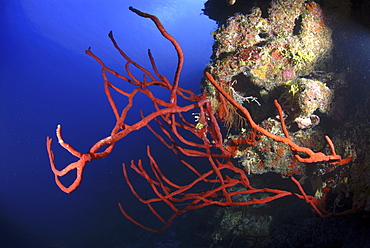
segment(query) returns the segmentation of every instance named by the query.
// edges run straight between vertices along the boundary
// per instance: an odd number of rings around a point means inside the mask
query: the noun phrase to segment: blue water
[[[209,61],[213,40],[211,33],[216,28],[216,24],[200,13],[204,1],[184,0],[118,1],[74,1],[70,0],[36,1],[29,0],[17,1],[1,1],[0,57],[1,61],[0,76],[0,177],[0,247],[134,247],[148,247],[152,245],[152,233],[144,232],[121,215],[117,203],[121,202],[130,213],[138,215],[144,220],[152,216],[142,211],[141,204],[134,199],[123,179],[121,164],[145,157],[145,146],[157,142],[147,131],[128,136],[107,159],[92,162],[85,170],[82,185],[70,195],[61,191],[56,185],[50,168],[45,145],[46,137],[50,136],[54,139],[53,148],[59,169],[76,160],[57,145],[55,134],[56,125],[62,124],[64,139],[82,152],[86,152],[96,141],[107,136],[114,125],[114,117],[104,93],[101,68],[93,59],[83,53],[89,47],[110,66],[116,69],[122,68],[124,64],[106,35],[111,29],[124,51],[137,62],[148,68],[147,48],[151,49],[162,74],[172,80],[176,64],[176,54],[170,43],[163,38],[150,20],[141,18],[127,9],[131,5],[143,11],[157,15],[167,29],[180,42],[185,54],[185,62],[180,84],[199,93],[199,84],[205,66]],[[160,157],[169,152],[158,148],[156,152]],[[138,103],[136,110],[145,109],[145,105]],[[73,172],[65,182],[74,178]]]

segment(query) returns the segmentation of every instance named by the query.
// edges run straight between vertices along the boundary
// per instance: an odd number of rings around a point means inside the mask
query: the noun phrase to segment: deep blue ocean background
[[[176,53],[170,43],[161,36],[152,21],[138,16],[127,9],[131,4],[136,8],[155,15],[161,20],[168,32],[176,38],[184,50],[185,62],[180,82],[181,86],[199,92],[203,70],[210,59],[213,40],[211,33],[216,27],[216,23],[200,13],[204,2],[200,0],[155,0],[145,1],[111,0],[107,1],[73,0],[36,1],[32,0],[13,1],[5,0],[0,3],[1,18],[0,41],[1,74],[0,95],[0,177],[0,247],[135,247],[145,247],[156,246],[150,238],[153,234],[143,230],[130,222],[120,213],[117,203],[121,202],[130,213],[144,219],[153,217],[149,212],[142,212],[142,207],[131,194],[123,178],[121,164],[146,157],[146,144],[155,145],[159,142],[146,130],[129,136],[117,146],[109,158],[93,162],[86,168],[81,186],[71,194],[64,193],[56,185],[50,168],[45,144],[47,135],[52,137],[57,167],[61,169],[76,159],[57,145],[55,134],[56,125],[61,124],[65,141],[84,153],[97,141],[109,135],[115,120],[104,92],[100,65],[83,52],[89,47],[111,67],[120,70],[125,64],[106,35],[112,30],[122,49],[134,60],[145,67],[150,68],[146,50],[151,49],[160,72],[172,81],[176,65]],[[160,157],[170,152],[161,146],[155,153]],[[145,109],[145,102],[137,102],[136,110]],[[75,176],[72,172],[64,182],[71,182]],[[160,164],[164,167],[173,165],[171,160],[166,164]]]
[[[55,183],[46,151],[46,136],[53,138],[53,147],[57,168],[61,169],[77,159],[57,145],[55,131],[57,124],[62,124],[64,140],[82,152],[87,152],[96,141],[108,136],[115,123],[115,118],[104,93],[101,66],[84,52],[88,47],[111,68],[122,71],[125,62],[114,48],[107,35],[111,29],[120,46],[132,59],[147,68],[151,68],[146,49],[151,49],[159,71],[171,81],[173,78],[177,60],[175,51],[169,42],[161,36],[152,21],[138,16],[127,9],[131,5],[139,10],[156,15],[170,34],[176,38],[182,47],[185,55],[185,62],[180,81],[181,86],[199,93],[203,70],[211,58],[213,39],[211,34],[217,27],[216,23],[201,13],[204,0],[150,0],[140,1],[118,0],[56,0],[46,1],[24,0],[1,0],[0,5],[0,195],[0,248],[17,247],[183,247],[194,238],[203,238],[195,235],[190,226],[206,224],[204,220],[194,220],[190,213],[181,216],[162,234],[148,232],[133,224],[122,215],[116,203],[121,203],[130,215],[152,228],[161,228],[160,224],[146,208],[132,195],[123,177],[121,164],[142,158],[146,162],[146,146],[151,145],[153,154],[160,162],[160,166],[170,175],[183,179],[187,176],[179,171],[174,156],[146,129],[133,133],[117,144],[111,155],[104,159],[90,162],[85,169],[82,183],[78,189],[70,194],[63,193]],[[349,23],[341,26],[341,32],[334,33],[335,51],[341,59],[337,63],[355,77],[351,78],[350,103],[355,107],[368,109],[370,68],[370,37],[368,29],[356,28]],[[327,239],[326,231],[331,232],[334,239],[356,244],[351,236],[366,239],[368,229],[362,229],[356,235],[347,230],[346,219],[330,219],[325,222],[316,217],[313,227],[300,223],[298,208],[284,206],[285,202],[281,200],[281,220],[294,219],[296,226],[282,229],[281,239],[289,239],[294,236],[296,240],[304,242],[300,235],[285,237],[284,232],[298,233],[298,229],[309,236],[318,229],[323,240]],[[152,197],[151,191],[147,184],[130,170],[130,175],[142,197]],[[140,97],[135,103],[134,112],[143,110],[147,113],[151,111],[150,102]],[[73,171],[62,180],[67,186],[76,177]],[[309,206],[303,201],[294,201],[294,204],[302,204],[311,213]],[[195,211],[202,217],[208,210]],[[138,115],[131,115],[132,121],[137,120]],[[329,223],[330,230],[321,223]],[[210,245],[213,241],[209,236],[207,241]],[[352,231],[359,229],[352,224]]]

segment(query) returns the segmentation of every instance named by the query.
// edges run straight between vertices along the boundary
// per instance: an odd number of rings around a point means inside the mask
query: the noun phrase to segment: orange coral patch
[[[275,59],[279,60],[283,58],[284,57],[281,53],[277,51],[273,51],[271,54]]]

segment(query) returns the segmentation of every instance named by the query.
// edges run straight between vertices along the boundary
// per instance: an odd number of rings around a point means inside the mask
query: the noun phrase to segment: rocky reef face
[[[273,104],[274,99],[278,100],[283,109],[290,136],[295,143],[313,150],[331,153],[323,136],[328,135],[332,138],[338,154],[352,158],[352,163],[345,165],[336,165],[329,163],[303,164],[296,160],[292,151],[286,146],[248,129],[248,124],[244,117],[227,102],[223,102],[217,91],[205,79],[202,83],[202,87],[208,94],[216,114],[220,121],[224,121],[228,134],[224,142],[225,146],[237,160],[237,164],[253,177],[277,175],[283,177],[296,176],[312,195],[321,200],[329,211],[341,211],[357,206],[365,210],[365,215],[370,208],[369,186],[369,146],[368,141],[370,136],[369,101],[355,105],[355,100],[349,95],[359,91],[354,87],[364,87],[352,79],[360,77],[348,66],[339,65],[338,58],[344,57],[340,45],[335,43],[332,39],[346,41],[345,31],[337,29],[341,26],[341,18],[348,18],[351,14],[351,5],[349,1],[344,1],[339,4],[334,1],[326,1],[324,8],[314,1],[292,0],[283,1],[273,0],[267,6],[265,1],[255,1],[255,6],[247,11],[243,8],[233,14],[225,21],[219,21],[220,26],[213,34],[215,40],[212,59],[205,70],[209,72],[230,96],[240,104],[247,108],[256,122],[271,133],[282,136],[281,124]],[[244,5],[246,1],[237,0],[232,7]],[[336,36],[332,34],[337,27]],[[350,62],[357,62],[352,57]]]
[[[305,145],[312,149],[319,149],[324,148],[322,141],[319,146],[315,142],[323,133],[322,129],[311,130],[320,123],[320,115],[335,116],[336,102],[346,86],[345,81],[341,75],[326,71],[331,61],[332,41],[330,28],[326,25],[324,15],[318,3],[299,0],[289,1],[272,1],[269,8],[267,17],[262,17],[262,10],[258,7],[252,8],[250,14],[243,14],[237,13],[230,17],[225,24],[221,26],[213,33],[215,40],[212,62],[206,68],[223,88],[239,103],[252,112],[252,116],[265,128],[274,134],[281,135],[280,123],[275,116],[275,110],[272,104],[272,99],[277,99],[283,107],[286,121],[290,124],[293,138],[298,144]],[[221,102],[217,93],[208,82],[204,80],[203,87],[208,93],[212,101],[214,109],[229,129],[246,130],[240,133],[230,135],[225,142],[226,146],[246,169],[248,173],[261,174],[272,171],[284,175],[290,175],[294,174],[305,175],[304,165],[295,160],[294,155],[290,149],[283,144],[279,144],[263,136],[251,144],[247,142],[252,134],[247,129],[247,124],[242,116],[230,104]]]
[[[221,26],[214,34],[215,41],[213,57],[213,61],[206,68],[223,87],[241,104],[250,103],[255,107],[266,108],[266,104],[271,104],[271,100],[283,95],[294,104],[298,103],[300,107],[295,109],[298,124],[302,129],[312,125],[311,116],[316,109],[321,109],[328,112],[333,95],[332,90],[318,80],[314,81],[310,78],[301,78],[319,70],[323,70],[330,60],[330,53],[332,48],[331,31],[326,25],[320,6],[313,2],[308,3],[302,0],[293,1],[272,1],[268,17],[263,18],[261,8],[253,7],[250,14],[236,14],[228,19],[226,24]],[[220,109],[216,93],[211,85],[204,81],[203,87],[209,94],[213,100],[214,109]],[[229,106],[231,115],[226,118],[227,125],[240,127],[238,119],[243,119]]]

